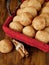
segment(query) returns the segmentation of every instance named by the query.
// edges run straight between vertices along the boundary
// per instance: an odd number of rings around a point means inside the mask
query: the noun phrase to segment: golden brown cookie
[[[5,40],[1,40],[0,43],[0,52],[4,53],[8,53],[9,52],[13,49],[13,45],[12,44],[8,39],[3,39]]]
[[[34,37],[35,35],[35,31],[31,26],[27,26],[23,28],[23,34],[24,34],[30,37]]]
[[[43,43],[48,43],[49,41],[49,34],[45,31],[38,31],[36,34],[35,38],[39,40],[40,41],[45,42]]]
[[[45,18],[44,18],[40,16],[39,16],[35,18],[34,19],[32,22],[32,26],[33,26],[35,30],[40,30],[44,29],[46,25],[45,24]]]
[[[12,22],[9,24],[9,28],[14,30],[20,32],[22,31],[23,27],[20,23],[16,21],[17,22]]]

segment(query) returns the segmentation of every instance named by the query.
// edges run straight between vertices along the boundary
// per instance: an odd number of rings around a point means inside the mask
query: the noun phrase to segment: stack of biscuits
[[[16,15],[13,19],[11,23],[9,24],[9,28],[15,31],[17,31],[24,34],[25,35],[29,37],[34,38],[45,43],[48,43],[49,41],[49,2],[44,3],[46,2],[43,0],[27,0],[25,1],[21,4],[19,9],[17,10]],[[43,5],[44,5],[44,6],[43,7]]]

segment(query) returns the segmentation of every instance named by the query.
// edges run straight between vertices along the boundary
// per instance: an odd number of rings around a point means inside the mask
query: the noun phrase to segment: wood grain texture
[[[0,53],[0,65],[49,65],[49,53],[45,53],[35,48],[31,47],[27,45],[25,45],[25,47],[28,51],[29,53],[29,57],[28,58],[24,58],[22,59],[19,53],[14,49],[9,53],[8,54],[4,54]],[[6,8],[6,0],[0,0],[0,40],[6,38],[10,38],[6,36],[2,29],[2,25],[4,22],[8,15]],[[16,0],[12,1],[11,4],[14,2],[15,3]],[[12,9],[12,5],[11,5],[11,9]],[[13,4],[13,5],[14,5],[15,4]],[[14,7],[13,6],[13,8],[14,8]]]

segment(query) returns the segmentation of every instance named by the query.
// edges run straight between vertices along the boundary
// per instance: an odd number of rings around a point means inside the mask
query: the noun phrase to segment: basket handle
[[[10,8],[10,4],[11,0],[7,0],[7,2],[6,7],[9,15],[11,15],[16,12],[16,10],[19,8],[20,4],[24,1],[22,0],[17,0],[18,4],[14,12],[12,14]]]

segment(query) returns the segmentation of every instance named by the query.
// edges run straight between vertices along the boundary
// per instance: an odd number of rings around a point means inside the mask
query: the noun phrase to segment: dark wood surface
[[[4,54],[0,53],[0,65],[49,65],[49,53],[45,53],[35,48],[25,45],[25,46],[29,53],[30,54],[28,58],[23,58],[22,60],[22,58],[18,52],[14,49],[13,50],[13,51],[7,54]],[[5,34],[2,29],[2,26],[4,22],[8,15],[6,8],[6,0],[0,0],[0,40],[5,39],[3,38],[8,38]],[[13,0],[11,4],[12,6],[16,5],[14,4],[16,0]],[[14,7],[13,6],[13,8],[14,8]],[[12,9],[12,8],[11,7],[11,9]]]

